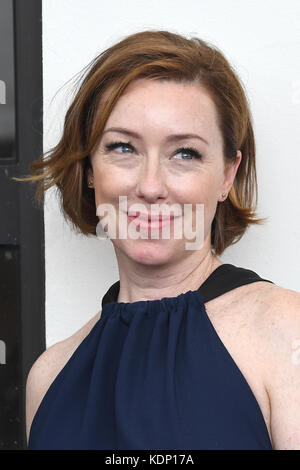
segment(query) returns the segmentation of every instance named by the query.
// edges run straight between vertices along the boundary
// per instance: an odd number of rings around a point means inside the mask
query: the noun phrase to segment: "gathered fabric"
[[[183,293],[175,297],[133,302],[117,302],[120,285],[119,280],[109,288],[102,300],[102,312],[100,318],[49,387],[38,409],[31,426],[28,449],[199,449],[272,449],[267,427],[258,403],[248,383],[218,335],[206,311],[205,302],[239,286],[258,281],[272,282],[262,278],[252,271],[229,264],[221,264],[197,290]]]

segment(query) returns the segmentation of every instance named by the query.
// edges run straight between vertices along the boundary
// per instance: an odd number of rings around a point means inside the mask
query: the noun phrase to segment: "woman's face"
[[[119,196],[126,196],[128,211],[132,204],[138,203],[143,205],[142,213],[150,214],[153,203],[157,207],[177,205],[184,215],[184,203],[192,206],[193,229],[196,229],[196,204],[204,204],[204,244],[201,250],[210,250],[210,240],[211,226],[218,202],[223,200],[222,193],[228,193],[231,187],[241,159],[241,154],[238,150],[236,162],[225,170],[222,148],[222,136],[217,124],[216,108],[208,93],[199,85],[143,79],[139,79],[130,84],[115,106],[106,124],[96,150],[91,156],[92,171],[88,172],[88,179],[94,182],[96,207],[105,203],[114,206],[117,216],[117,239],[111,239],[116,249],[137,262],[148,264],[157,264],[171,262],[186,254],[186,242],[194,241],[183,236],[180,240],[172,235],[172,224],[170,239],[152,238],[148,229],[143,229],[149,234],[148,238],[133,239],[129,236],[123,239],[118,238],[118,226]],[[169,136],[180,134],[194,134],[199,137],[172,138]],[[128,219],[126,214],[126,221],[130,224],[133,219]],[[110,128],[119,128],[118,132]],[[119,142],[123,144],[112,145]]]

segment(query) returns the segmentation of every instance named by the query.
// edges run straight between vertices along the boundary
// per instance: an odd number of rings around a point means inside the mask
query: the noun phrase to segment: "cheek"
[[[176,193],[180,198],[183,201],[190,203],[202,203],[210,205],[213,205],[217,199],[218,195],[218,185],[216,179],[212,176],[210,177],[198,177],[192,178],[176,186]]]
[[[204,204],[204,231],[206,236],[213,220],[217,205],[218,195],[218,182],[213,175],[206,175],[205,179],[200,177],[190,179],[184,186],[180,188],[179,193],[177,190],[177,195],[181,203],[187,203],[192,204],[192,208],[195,215],[193,217],[193,230],[196,230],[196,211],[199,217],[201,212],[197,212],[197,208],[196,204]]]
[[[118,199],[119,195],[126,194],[128,188],[129,190],[130,185],[128,181],[124,176],[124,173],[115,168],[113,169],[107,167],[102,169],[99,165],[94,171],[95,187],[95,192],[97,204],[103,200],[113,200]]]
[[[173,174],[167,178],[166,183],[168,189],[170,201],[182,204],[193,204],[200,203],[204,204],[204,210],[208,213],[214,210],[218,196],[218,178],[210,171],[203,170],[203,174],[192,174],[179,177]],[[120,195],[129,195],[134,189],[133,178],[128,178],[128,171],[117,167],[99,163],[94,167],[95,191],[95,199],[97,206],[103,201],[117,204]]]

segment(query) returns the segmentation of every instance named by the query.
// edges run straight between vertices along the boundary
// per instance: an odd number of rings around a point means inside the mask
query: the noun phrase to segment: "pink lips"
[[[150,216],[150,214],[145,214],[137,212],[133,216],[128,210],[127,215],[129,220],[143,230],[148,230],[152,229],[161,231],[163,227],[168,226],[174,222],[174,215],[170,214],[170,216],[162,215],[163,214]]]
[[[131,215],[130,211],[129,213],[128,211],[127,214],[130,218],[139,218],[139,220],[142,220],[150,223],[153,222],[168,220],[170,220],[174,219],[174,215],[173,214],[167,215],[163,215],[161,214],[157,215],[145,214],[137,212]]]

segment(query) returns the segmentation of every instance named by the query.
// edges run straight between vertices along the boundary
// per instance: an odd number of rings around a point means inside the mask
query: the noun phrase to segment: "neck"
[[[120,302],[132,302],[144,300],[153,300],[160,299],[164,297],[175,297],[190,290],[197,290],[215,269],[222,264],[222,261],[211,252],[210,248],[204,251],[191,251],[189,256],[185,255],[183,259],[177,260],[173,264],[161,265],[147,265],[136,262],[125,255],[122,251],[115,247],[115,250],[119,268],[120,282],[120,290],[117,301]]]

